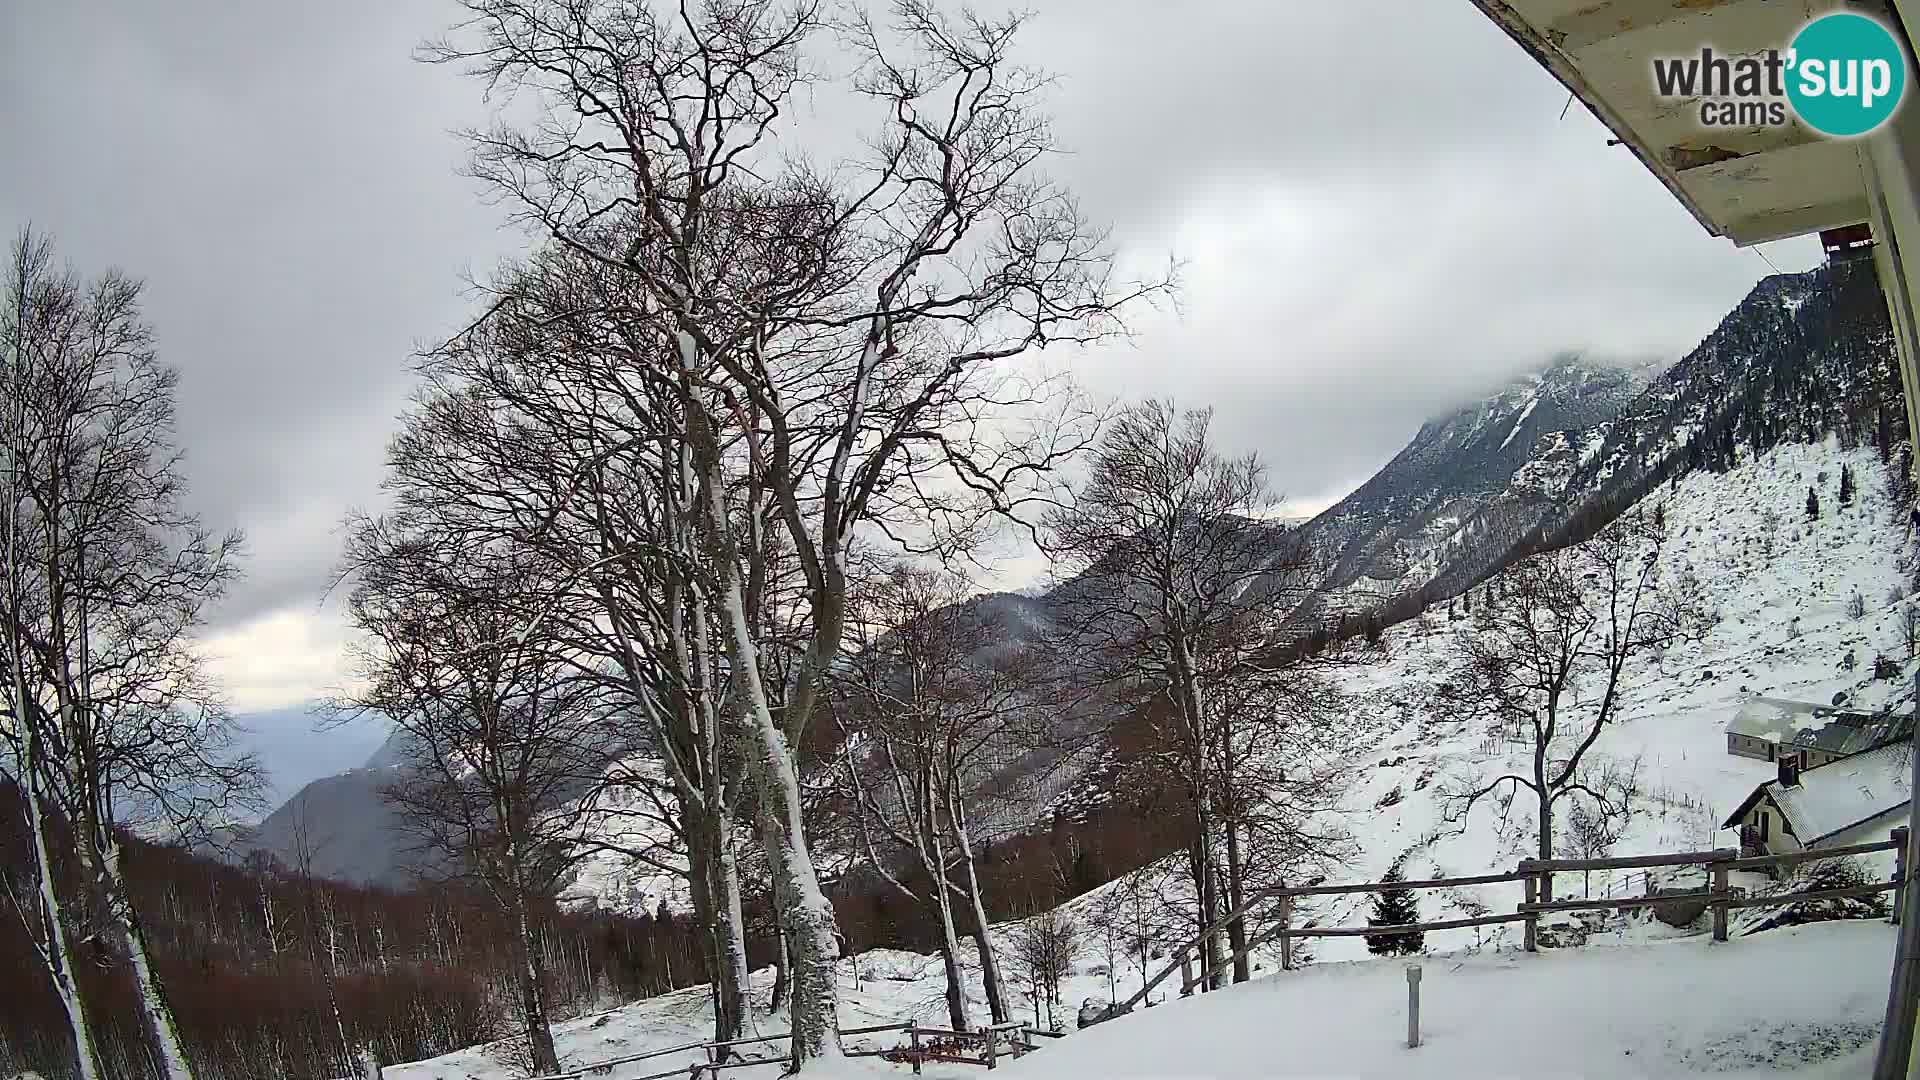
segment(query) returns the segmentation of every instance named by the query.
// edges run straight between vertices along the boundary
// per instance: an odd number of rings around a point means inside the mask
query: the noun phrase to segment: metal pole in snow
[[[1873,1073],[1874,1080],[1896,1080],[1910,1075],[1909,1067],[1914,1048],[1914,1027],[1920,988],[1920,889],[1917,885],[1920,867],[1910,850],[1906,863],[1910,879],[1900,887],[1906,901],[1901,905],[1903,916],[1898,932],[1888,1003]],[[1915,694],[1915,730],[1908,743],[1913,772],[1911,793],[1920,795],[1920,750],[1913,739],[1920,734],[1920,672],[1916,672],[1914,680]],[[1909,845],[1920,839],[1920,799],[1910,799],[1910,816],[1907,838]]]
[[[1420,1044],[1420,984],[1422,969],[1418,964],[1410,964],[1405,969],[1408,986],[1408,1016],[1407,1047],[1416,1049]]]

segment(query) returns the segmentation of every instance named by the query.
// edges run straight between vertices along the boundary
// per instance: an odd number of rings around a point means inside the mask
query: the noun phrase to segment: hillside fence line
[[[1589,859],[1524,859],[1510,872],[1420,880],[1274,887],[1255,891],[1241,904],[1168,955],[1169,964],[1112,1012],[1129,1012],[1175,972],[1184,971],[1182,994],[1189,993],[1206,978],[1193,972],[1191,963],[1203,942],[1259,909],[1277,908],[1275,925],[1250,940],[1222,963],[1230,964],[1275,941],[1280,942],[1282,970],[1293,969],[1293,940],[1320,937],[1383,937],[1520,922],[1524,924],[1523,949],[1538,952],[1540,919],[1543,914],[1589,910],[1621,910],[1703,901],[1712,914],[1712,941],[1729,941],[1729,912],[1744,908],[1782,906],[1804,901],[1865,896],[1893,890],[1892,922],[1901,921],[1908,858],[1907,829],[1899,826],[1886,841],[1748,857],[1733,848]],[[1385,926],[1292,926],[1293,901],[1300,897],[1459,887],[1514,882],[1523,884],[1523,899],[1513,912]],[[1735,870],[1771,870],[1809,862],[1882,852],[1895,851],[1895,869],[1888,881],[1767,895],[1748,895],[1730,885],[1729,876]],[[1602,896],[1547,901],[1553,874],[1602,870],[1644,870],[1671,866],[1704,866],[1709,873],[1709,885],[1696,890],[1664,890],[1645,896]]]

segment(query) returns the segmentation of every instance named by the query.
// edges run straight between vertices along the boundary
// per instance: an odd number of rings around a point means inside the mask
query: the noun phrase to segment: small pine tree
[[[1840,474],[1838,497],[1839,504],[1843,506],[1850,504],[1854,493],[1854,483],[1850,467],[1843,464]]]
[[[1412,924],[1419,921],[1417,906],[1412,891],[1403,889],[1385,889],[1374,893],[1368,925],[1374,927]],[[1391,935],[1367,935],[1365,939],[1369,951],[1376,955],[1418,954],[1424,949],[1424,932]],[[1400,865],[1396,863],[1381,880],[1383,884],[1404,880]]]
[[[1664,529],[1666,524],[1665,519],[1665,503],[1655,503],[1654,522],[1656,529]]]
[[[1808,492],[1806,507],[1806,515],[1809,520],[1817,520],[1820,515],[1820,508],[1817,494],[1814,488],[1810,486]]]

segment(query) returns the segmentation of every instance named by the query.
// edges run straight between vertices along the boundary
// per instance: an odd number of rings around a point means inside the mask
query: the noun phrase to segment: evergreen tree
[[[1838,497],[1839,504],[1843,506],[1850,504],[1854,493],[1854,482],[1850,467],[1843,464],[1840,474]]]
[[[1367,924],[1373,927],[1413,924],[1419,921],[1417,906],[1412,891],[1403,889],[1384,889],[1373,894],[1372,911]],[[1391,935],[1367,935],[1365,939],[1369,951],[1376,955],[1419,954],[1424,948],[1424,932]],[[1405,880],[1399,863],[1395,863],[1382,880],[1383,884]]]
[[[1808,492],[1806,507],[1806,512],[1808,520],[1817,520],[1820,515],[1820,507],[1815,489],[1810,486]]]

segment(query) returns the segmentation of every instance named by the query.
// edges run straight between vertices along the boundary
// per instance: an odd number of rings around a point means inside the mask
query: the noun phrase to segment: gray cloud
[[[1061,76],[1053,98],[1064,154],[1050,166],[1105,221],[1128,259],[1182,258],[1186,285],[1181,310],[1143,317],[1137,342],[1075,362],[1089,384],[1115,396],[1168,395],[1218,406],[1222,437],[1270,459],[1277,489],[1321,501],[1357,484],[1430,416],[1563,349],[1674,358],[1705,334],[1767,266],[1705,234],[1579,106],[1560,119],[1566,93],[1468,4],[1430,1],[1041,0],[1025,41],[1029,58]],[[0,223],[36,222],[56,231],[66,254],[84,268],[116,263],[150,280],[150,310],[167,357],[184,370],[181,422],[198,504],[213,524],[241,524],[253,535],[252,576],[219,614],[222,648],[246,652],[260,704],[298,697],[303,680],[271,680],[275,648],[331,647],[338,630],[293,633],[286,618],[336,619],[317,607],[346,508],[375,501],[384,441],[405,398],[412,347],[456,326],[469,309],[460,274],[520,245],[459,171],[464,152],[452,130],[484,119],[480,89],[451,70],[413,63],[411,50],[458,14],[449,3],[118,3],[15,5],[0,36],[0,146]],[[1769,249],[1790,270],[1816,257],[1809,241]]]

